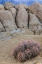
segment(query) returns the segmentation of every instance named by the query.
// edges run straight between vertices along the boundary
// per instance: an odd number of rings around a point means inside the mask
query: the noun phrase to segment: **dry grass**
[[[37,35],[24,35],[26,34],[16,35],[17,34],[13,35],[12,39],[3,41],[0,40],[0,64],[32,64],[39,61],[40,62],[42,63],[42,50],[40,54],[41,55],[39,55],[36,57],[32,59],[25,61],[27,62],[21,63],[19,61],[15,60],[12,54],[13,52],[14,47],[19,43],[17,42],[21,42],[20,41],[25,39],[26,40],[32,39],[40,43],[42,47],[42,36],[40,35],[41,36]]]

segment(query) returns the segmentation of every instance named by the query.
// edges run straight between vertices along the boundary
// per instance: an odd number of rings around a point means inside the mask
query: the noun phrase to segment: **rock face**
[[[15,6],[10,2],[6,2],[4,5],[5,9],[10,10],[10,8],[13,8]]]
[[[0,32],[4,32],[5,30],[1,22],[0,23]]]
[[[33,31],[35,35],[36,34],[41,34],[42,32],[42,28],[41,23],[38,19],[34,14],[29,13],[29,29]]]
[[[27,28],[28,24],[28,14],[24,7],[20,7],[18,10],[17,17],[16,16],[17,26],[20,28]]]
[[[36,3],[32,4],[30,7],[29,5],[29,10],[33,13],[41,20],[42,20],[42,5],[38,3]]]
[[[16,29],[15,21],[13,19],[11,12],[7,10],[8,11],[2,10],[0,12],[0,19],[6,29],[6,31],[10,31]]]
[[[16,14],[16,9],[14,8],[10,8],[10,10],[14,19],[15,22]]]
[[[4,6],[0,4],[0,10],[4,10]]]
[[[33,14],[29,13],[29,27],[30,29],[34,29],[36,26],[36,28],[41,24],[37,17]]]

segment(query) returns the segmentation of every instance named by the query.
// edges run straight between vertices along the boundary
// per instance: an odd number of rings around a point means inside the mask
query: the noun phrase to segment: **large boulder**
[[[0,6],[0,10],[4,10],[4,7],[1,3]]]
[[[0,10],[0,19],[6,29],[6,31],[10,31],[16,29],[15,21],[14,20],[12,15],[10,11],[6,10],[8,11],[4,10]]]
[[[32,4],[30,7],[29,5],[29,10],[33,13],[41,20],[42,20],[42,5],[39,3],[36,3]]]
[[[29,29],[35,33],[33,34],[40,34],[42,32],[42,28],[41,23],[38,19],[34,14],[29,13]]]
[[[33,14],[29,13],[29,28],[31,29],[35,29],[36,26],[36,28],[41,24],[37,17]]]
[[[28,26],[28,14],[24,7],[19,7],[16,19],[17,26],[20,28],[27,28]]]
[[[1,22],[0,23],[0,32],[4,32],[5,30],[5,29]]]
[[[10,10],[10,8],[13,8],[15,6],[10,2],[6,2],[4,5],[5,9]]]

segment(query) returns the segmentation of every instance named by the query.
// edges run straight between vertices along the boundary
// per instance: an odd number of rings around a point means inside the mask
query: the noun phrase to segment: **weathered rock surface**
[[[0,23],[0,32],[4,31],[2,32],[6,31],[5,30],[1,22]]]
[[[16,9],[14,8],[10,8],[10,10],[14,19],[15,22],[16,14]]]
[[[14,20],[10,11],[6,10],[8,11],[2,10],[0,12],[0,19],[6,29],[6,31],[10,31],[16,29],[15,21]]]
[[[1,3],[0,6],[0,10],[4,10],[4,7]]]
[[[35,3],[30,6],[29,6],[29,10],[36,15],[39,19],[42,20],[42,5],[40,3]],[[41,22],[42,22],[42,21]]]
[[[41,24],[37,17],[33,14],[29,13],[29,27],[30,29],[34,29],[36,26],[36,28]]]
[[[10,8],[13,8],[15,6],[10,2],[6,2],[4,5],[5,9],[10,10]]]
[[[28,26],[28,14],[24,7],[20,7],[18,10],[17,17],[16,16],[17,26],[20,28],[27,28]]]
[[[29,29],[33,31],[35,35],[36,34],[41,34],[42,32],[42,28],[41,23],[38,19],[34,14],[29,13]]]
[[[17,9],[21,7],[25,7],[23,8],[28,9],[28,6],[24,4],[19,4],[21,5],[15,5],[16,10]]]

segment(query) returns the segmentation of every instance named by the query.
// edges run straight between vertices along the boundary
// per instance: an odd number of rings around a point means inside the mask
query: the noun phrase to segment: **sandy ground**
[[[38,62],[40,64],[42,64],[42,50],[40,54],[41,55],[39,55],[36,57],[32,59],[25,61],[27,62],[22,63],[14,59],[13,55],[12,55],[14,47],[22,40],[27,40],[32,39],[40,43],[42,47],[42,36],[40,35],[41,36],[37,35],[29,35],[25,34],[24,36],[24,34],[18,35],[17,34],[13,35],[13,37],[9,40],[4,40],[6,41],[2,40],[2,42],[0,39],[0,64],[34,64]]]

